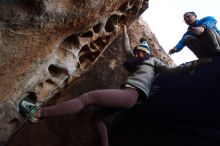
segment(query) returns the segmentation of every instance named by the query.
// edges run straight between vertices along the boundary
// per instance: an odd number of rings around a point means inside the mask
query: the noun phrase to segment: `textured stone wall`
[[[145,1],[132,1],[126,2],[125,0],[121,1],[98,1],[92,0],[84,2],[85,1],[71,1],[67,0],[63,1],[58,0],[54,1],[48,1],[44,0],[36,1],[23,1],[14,0],[10,1],[2,1],[0,6],[1,8],[1,21],[0,25],[1,31],[0,35],[1,49],[0,64],[1,80],[0,101],[6,101],[11,98],[17,100],[21,95],[28,91],[32,91],[37,93],[39,98],[47,96],[54,90],[61,87],[67,76],[78,76],[85,71],[89,69],[99,56],[117,35],[118,29],[122,24],[131,22],[133,20],[146,8],[147,4]],[[39,93],[39,89],[43,86],[50,89],[43,93]]]

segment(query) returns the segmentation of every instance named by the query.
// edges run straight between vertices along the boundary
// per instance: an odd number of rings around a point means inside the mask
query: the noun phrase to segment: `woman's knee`
[[[80,100],[82,100],[83,104],[86,105],[90,105],[94,104],[101,105],[105,105],[105,102],[104,101],[106,100],[104,95],[106,95],[99,90],[93,90],[95,91],[90,91],[86,93],[84,93],[80,96]]]
[[[87,105],[91,104],[90,103],[88,96],[88,93],[83,93],[79,98],[80,101],[81,99],[81,103],[82,102],[84,106]]]

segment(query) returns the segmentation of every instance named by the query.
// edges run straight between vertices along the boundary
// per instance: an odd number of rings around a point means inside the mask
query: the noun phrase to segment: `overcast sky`
[[[217,24],[218,28],[220,28],[220,0],[149,0],[149,8],[146,10],[142,16],[147,23],[148,23],[152,31],[156,36],[159,42],[165,50],[168,53],[169,49],[173,48],[181,38],[184,32],[186,31],[187,27],[183,19],[183,14],[188,11],[192,11],[196,12],[197,16],[197,18],[201,18],[207,16],[213,16],[219,21]],[[171,57],[175,62],[176,64],[180,64],[188,61],[196,59],[196,58],[187,47],[184,47],[184,48],[181,52],[171,55]]]

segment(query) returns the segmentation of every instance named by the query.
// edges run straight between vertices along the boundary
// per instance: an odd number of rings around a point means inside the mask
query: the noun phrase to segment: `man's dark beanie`
[[[197,17],[196,13],[194,11],[191,11],[184,13],[184,18],[186,14],[191,14],[195,16],[196,17]]]

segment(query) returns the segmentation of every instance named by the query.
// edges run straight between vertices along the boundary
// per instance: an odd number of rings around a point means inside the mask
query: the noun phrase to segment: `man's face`
[[[196,17],[196,16],[190,13],[186,13],[184,16],[184,20],[187,25],[193,25],[195,23]]]

